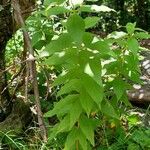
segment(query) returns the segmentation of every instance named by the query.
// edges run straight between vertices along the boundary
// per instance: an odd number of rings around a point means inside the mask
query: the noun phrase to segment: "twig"
[[[16,92],[20,86],[19,82],[18,82],[13,91],[12,97],[11,102],[15,96]],[[23,74],[25,69],[25,68],[26,67],[22,68],[21,72],[20,73],[20,77],[19,77],[20,79]],[[23,84],[23,81],[22,82]],[[21,85],[22,87],[22,84]]]
[[[25,79],[25,93],[24,97],[25,95],[25,100],[23,101],[28,102],[28,91],[29,77],[29,67],[28,62],[26,62],[26,66]],[[24,50],[23,53],[24,51],[23,55],[23,59],[26,59],[27,55],[27,46],[25,38],[25,36],[23,33],[24,46]]]
[[[6,87],[4,87],[4,88],[0,94],[3,94],[5,91],[9,86],[20,74],[24,68],[24,66],[23,64],[17,73],[16,73],[8,83]],[[11,66],[12,67],[15,65]],[[6,71],[5,69],[4,71]],[[4,73],[3,71],[2,73]],[[10,68],[9,67],[9,69],[10,69]],[[8,71],[8,70],[7,69],[7,71]]]
[[[22,28],[24,35],[26,43],[27,48],[29,53],[29,57],[28,61],[29,59],[30,69],[30,75],[32,79],[34,90],[34,94],[37,107],[37,109],[38,121],[41,132],[41,135],[44,141],[47,141],[47,131],[43,120],[43,116],[42,114],[40,102],[39,95],[38,85],[37,76],[36,65],[34,55],[34,51],[32,47],[29,35],[26,29],[25,28],[25,24],[23,18],[21,14],[20,6],[17,0],[12,0],[12,6],[14,10],[15,19],[17,19],[16,21],[19,23]]]
[[[11,65],[11,66],[7,68],[4,70],[0,70],[1,75],[2,74],[13,68],[15,65]],[[17,62],[18,64],[22,64],[28,61],[28,59],[25,60],[21,62]]]

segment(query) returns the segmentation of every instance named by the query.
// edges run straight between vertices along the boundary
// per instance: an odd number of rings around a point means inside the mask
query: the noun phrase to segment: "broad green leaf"
[[[138,57],[134,57],[134,55],[131,51],[131,53],[129,53],[129,55],[124,56],[125,62],[126,60],[127,67],[128,69],[133,71],[137,70],[139,62],[139,61]]]
[[[110,9],[110,8],[104,5],[99,6],[97,5],[82,5],[79,9],[79,11],[84,12],[98,12],[96,13],[101,12],[105,12],[116,11],[114,9]]]
[[[68,132],[69,130],[69,124],[68,124],[70,121],[70,117],[71,116],[67,115],[59,122],[61,123],[59,123],[54,126],[52,126],[54,127],[50,129],[49,132],[48,140],[50,141],[54,139],[57,135],[58,134],[62,132]]]
[[[82,132],[80,128],[78,128],[74,127],[68,135],[67,138],[65,145],[65,146],[64,150],[70,150],[74,149],[73,146],[76,147],[77,142],[81,145],[83,150],[87,150],[87,143],[86,138]]]
[[[46,44],[50,44],[48,43],[52,40],[53,36],[53,33],[50,33],[52,32],[47,29],[44,30],[43,28],[43,30],[46,42]]]
[[[67,23],[67,30],[68,32],[75,41],[81,43],[83,34],[84,34],[85,29],[85,25],[84,21],[79,15],[75,14],[73,15],[72,15],[68,18]]]
[[[52,56],[46,59],[45,60],[45,64],[48,65],[52,65],[50,66],[54,65],[58,65],[62,67],[64,67],[70,70],[72,68],[76,67],[78,62],[78,54],[76,49],[70,48],[69,49],[65,49],[63,52],[63,50],[59,52],[55,52]]]
[[[60,35],[58,39],[56,40],[51,41],[46,47],[45,50],[49,52],[50,55],[54,53],[55,52],[63,51],[61,50],[67,48],[71,47],[72,43],[72,42],[71,38],[69,34],[63,33],[65,34]]]
[[[128,49],[136,56],[138,51],[139,51],[139,45],[138,41],[134,38],[130,38],[127,42]]]
[[[70,118],[68,114],[67,116],[65,116],[63,120],[61,120],[57,127],[57,134],[61,132],[64,132],[69,130],[69,124],[68,124],[70,120]]]
[[[101,54],[105,54],[115,57],[116,56],[114,52],[110,49],[109,42],[108,44],[107,40],[101,41],[103,40],[93,43],[92,48],[99,51]]]
[[[92,33],[86,32],[85,32],[83,36],[83,42],[87,48],[91,48],[91,46],[94,36]]]
[[[89,76],[94,77],[94,75],[89,65],[89,64],[88,62],[85,66],[84,71],[84,73],[88,74]]]
[[[90,142],[93,146],[95,145],[94,138],[94,132],[95,126],[97,123],[93,120],[86,117],[83,117],[81,118],[79,124],[80,122],[80,127],[85,136]]]
[[[139,39],[149,39],[150,38],[150,34],[149,34],[146,32],[137,32],[137,34],[136,32],[134,36]]]
[[[67,137],[65,144],[65,146],[64,150],[71,150],[71,148],[75,143],[78,138],[78,129],[74,127],[70,132]]]
[[[118,100],[120,100],[120,99],[123,95],[125,92],[125,87],[126,89],[125,84],[125,83],[122,79],[118,78],[115,78],[113,82],[113,88]]]
[[[150,141],[150,137],[149,139],[150,131],[150,129],[148,128],[149,129],[145,129],[141,130],[143,129],[135,130],[135,131],[133,135],[132,136],[132,140],[133,138],[134,142],[139,143],[142,148],[145,149],[144,147],[145,147],[149,150],[150,148],[150,143],[149,145]]]
[[[58,52],[52,55],[52,56],[45,60],[45,64],[48,65],[52,65],[50,66],[55,65],[60,65],[64,63],[65,61],[65,56],[64,58],[65,52]]]
[[[115,75],[118,71],[119,65],[121,64],[117,61],[111,61],[107,63],[106,63],[103,68],[104,69],[106,69],[107,74],[114,74],[115,72]]]
[[[41,50],[43,46],[47,45],[46,44],[46,41],[44,40],[40,40],[36,42],[33,47],[35,49]]]
[[[79,9],[79,11],[84,12],[89,12],[89,13],[94,11],[91,9],[91,5],[82,5]]]
[[[50,56],[48,55],[50,54],[46,51],[41,51],[43,52],[39,53],[39,57],[41,58]]]
[[[70,10],[62,6],[57,6],[50,8],[46,10],[45,14],[47,15],[45,16],[57,15],[70,12]]]
[[[135,143],[131,143],[129,142],[127,149],[128,150],[140,150],[141,149],[139,145]]]
[[[81,92],[80,95],[80,102],[82,106],[83,110],[84,109],[88,116],[89,116],[93,108],[94,104],[93,100],[92,99],[88,93],[86,92],[84,88],[82,88],[80,92]]]
[[[60,4],[66,1],[67,0],[44,0],[44,5],[46,6],[51,5],[49,4],[56,2],[54,3]]]
[[[83,74],[79,76],[81,76],[81,83],[89,95],[90,95],[94,102],[96,102],[96,103],[99,107],[103,98],[103,88],[101,84],[101,86],[92,78],[88,75],[87,74]]]
[[[70,116],[68,115],[64,117],[60,122],[61,123],[59,123],[52,127],[54,128],[50,129],[49,133],[50,131],[48,139],[50,141],[54,139],[57,135],[58,134],[62,132],[68,132],[69,130],[69,126],[68,122],[70,121]]]
[[[74,91],[79,92],[80,90],[80,80],[78,79],[73,79],[71,80],[64,85],[60,90],[59,92],[58,90],[57,96],[61,96],[61,95],[69,93]]]
[[[76,48],[68,48],[70,49],[66,50],[65,60],[66,58],[65,62],[67,63],[64,64],[64,68],[68,69],[69,70],[73,69],[74,68],[78,67],[78,63],[79,57],[78,59],[79,54],[78,53],[78,49]]]
[[[127,23],[126,28],[126,29],[129,34],[133,34],[135,30],[136,23]]]
[[[74,68],[70,70],[68,71],[70,72],[65,72],[65,73],[60,75],[59,77],[58,75],[58,79],[57,77],[52,85],[55,86],[57,86],[63,84],[67,82],[71,79],[72,79],[76,78],[79,74],[79,68],[75,68],[77,67]]]
[[[133,70],[129,71],[128,76],[131,78],[129,79],[137,83],[142,84],[140,77],[140,73],[137,71],[131,71]]]
[[[57,114],[59,114],[65,110],[66,112],[66,107],[69,106],[68,108],[71,109],[72,107],[72,103],[78,99],[79,95],[77,94],[72,94],[74,95],[69,95],[65,97],[65,98],[61,100],[57,103],[56,104],[53,109],[44,114],[44,117],[49,117],[53,116]]]
[[[133,114],[133,115],[128,116],[127,118],[129,125],[138,125],[139,121],[140,121],[138,115]]]
[[[72,127],[78,120],[80,116],[80,115],[82,112],[81,104],[80,103],[79,98],[75,100],[72,104],[72,109],[70,109],[70,128],[72,128]]]
[[[132,104],[131,104],[127,95],[124,95],[121,99],[122,102],[128,107],[132,107]]]
[[[66,74],[61,74],[56,78],[52,84],[52,86],[58,86],[63,84],[67,82],[70,77],[70,73],[66,72],[64,73]]]
[[[89,66],[89,62],[88,64],[89,60],[89,57],[94,55],[93,54],[93,53],[89,51],[87,51],[81,50],[79,53],[78,60],[79,66],[80,64],[80,69],[82,70],[91,76],[93,76],[93,74]]]
[[[99,22],[100,18],[98,17],[87,17],[84,19],[85,23],[85,28],[87,29],[93,27]]]
[[[101,110],[104,114],[114,118],[119,119],[119,115],[118,115],[116,110],[115,112],[115,110],[109,101],[110,100],[103,100],[101,106]]]
[[[94,58],[89,60],[89,64],[92,71],[94,75],[93,77],[98,84],[101,84],[101,68],[102,70],[100,59],[99,57],[94,57]]]
[[[50,141],[54,139],[57,135],[57,134],[61,132],[65,132],[69,131],[69,126],[68,122],[70,121],[70,117],[71,116],[67,115],[59,122],[61,123],[57,123],[55,126],[54,125],[52,129],[51,127],[48,131],[49,136],[48,137],[48,141]]]
[[[88,150],[88,146],[87,148],[88,144],[87,146],[87,141],[85,136],[79,128],[78,131],[79,129],[78,135],[78,139],[81,146],[83,150]]]
[[[32,40],[32,46],[34,46],[40,39],[41,41],[41,39],[43,35],[42,31],[40,31],[36,32],[34,35],[33,33]]]

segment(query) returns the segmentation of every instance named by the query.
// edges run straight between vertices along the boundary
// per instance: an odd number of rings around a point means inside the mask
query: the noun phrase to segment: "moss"
[[[21,100],[18,100],[14,102],[13,109],[11,113],[4,121],[0,123],[0,131],[6,132],[12,130],[13,130],[17,133],[21,133],[25,127],[29,124],[32,118],[31,112],[30,109],[29,104],[25,103]]]

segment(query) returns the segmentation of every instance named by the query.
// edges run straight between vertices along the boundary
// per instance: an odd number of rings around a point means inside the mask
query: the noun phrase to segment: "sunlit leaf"
[[[79,144],[80,143],[82,147],[83,150],[87,150],[87,143],[86,139],[84,135],[80,129],[81,128],[78,128],[74,127],[68,135],[67,138],[65,145],[65,146],[64,150],[69,150],[74,149],[73,146],[76,147],[77,142]]]
[[[85,23],[85,27],[86,29],[89,28],[93,27],[99,22],[100,18],[98,17],[87,17],[84,19]]]
[[[126,89],[125,84],[125,83],[126,82],[122,81],[123,80],[119,78],[115,78],[115,80],[113,82],[113,88],[118,100],[122,97],[125,92],[125,87]]]
[[[51,110],[44,114],[44,117],[50,117],[59,113],[63,112],[63,111],[67,108],[65,107],[69,105],[71,109],[71,105],[77,98],[78,100],[78,95],[74,94],[75,95],[70,95],[61,100],[57,103],[56,104],[54,107],[55,108]]]
[[[133,34],[135,30],[136,23],[127,23],[126,28],[126,29],[129,34]]]
[[[72,15],[68,18],[67,23],[67,30],[68,32],[75,41],[80,42],[82,41],[82,37],[84,33],[85,29],[85,25],[84,21],[79,15],[75,14],[73,15]]]
[[[49,4],[56,2],[54,3],[60,4],[66,1],[67,0],[44,0],[44,5],[46,6],[51,5]]]
[[[137,53],[139,50],[139,45],[138,41],[134,38],[130,38],[127,42],[128,49],[134,54],[137,55]]]
[[[150,34],[149,34],[145,32],[137,32],[137,34],[136,32],[134,36],[137,38],[142,39],[149,39],[150,38]]]
[[[42,31],[40,31],[36,32],[34,35],[33,33],[32,40],[32,46],[34,46],[40,39],[41,41],[41,39],[43,35]]]
[[[119,119],[119,115],[118,115],[116,110],[115,109],[108,100],[103,100],[102,103],[101,107],[102,105],[101,110],[104,114],[114,118]]]
[[[95,142],[94,141],[94,130],[97,124],[97,122],[96,121],[89,118],[83,117],[80,119],[80,127],[82,131],[86,137],[94,147]]]
[[[90,95],[94,102],[95,101],[99,107],[103,98],[103,88],[101,84],[101,86],[93,79],[88,75],[85,74],[81,76],[81,82],[83,86],[86,90],[89,95]]]
[[[71,46],[72,42],[70,35],[65,33],[65,34],[60,35],[58,39],[51,41],[45,48],[45,50],[49,52],[50,55],[54,53],[54,52],[58,52],[65,48],[69,48]]]
[[[69,123],[70,127],[71,129],[73,125],[77,122],[79,118],[81,113],[82,113],[82,109],[79,99],[75,99],[77,100],[73,102],[72,105],[72,109],[70,111],[70,125]]]
[[[80,92],[81,92],[80,95],[80,102],[82,106],[83,110],[84,109],[88,116],[89,116],[93,108],[94,104],[93,100],[92,99],[89,94],[85,91],[86,90],[82,88]]]
[[[80,88],[80,80],[76,79],[72,79],[72,80],[65,84],[60,90],[59,92],[58,90],[57,96],[60,96],[64,94],[69,94],[71,92],[76,92],[74,91],[79,92]]]
[[[46,16],[55,15],[57,15],[70,12],[70,10],[62,6],[57,6],[55,7],[54,7],[47,9],[45,13],[46,13]]]
[[[79,10],[82,12],[98,12],[96,13],[101,12],[107,12],[114,11],[114,10],[104,5],[99,6],[97,5],[82,5]]]

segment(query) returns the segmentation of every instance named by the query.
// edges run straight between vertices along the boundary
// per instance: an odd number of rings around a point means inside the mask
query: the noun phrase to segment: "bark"
[[[7,42],[12,36],[13,30],[13,26],[11,13],[10,8],[11,10],[11,5],[9,4],[7,4],[2,1],[0,1],[0,5],[2,6],[2,10],[0,12],[0,121],[3,121],[7,115],[11,112],[11,103],[8,88],[5,87],[7,87],[6,72],[4,72],[5,68],[5,49]]]
[[[5,119],[10,113],[12,109],[12,103],[10,99],[10,96],[8,88],[6,88],[7,86],[7,79],[5,69],[5,51],[6,45],[8,41],[12,36],[13,34],[20,26],[17,22],[14,21],[16,16],[14,16],[12,15],[11,4],[11,0],[0,0],[0,122],[4,121]],[[28,17],[33,9],[35,5],[35,0],[19,0],[19,4],[20,4],[23,16],[24,19]]]

